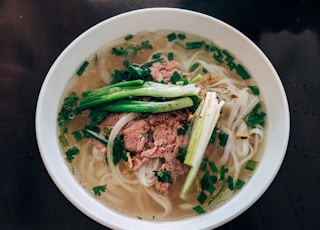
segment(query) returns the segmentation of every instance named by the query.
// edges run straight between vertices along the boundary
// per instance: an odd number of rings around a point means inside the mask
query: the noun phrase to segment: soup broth
[[[76,98],[74,103],[69,109],[69,120],[65,121],[61,120],[62,109],[58,116],[58,134],[61,141],[61,148],[72,173],[86,191],[108,207],[126,215],[147,220],[176,220],[191,217],[217,208],[233,197],[243,184],[247,183],[260,159],[263,145],[264,127],[264,109],[258,87],[248,72],[229,51],[219,48],[215,44],[195,35],[165,30],[152,32],[142,32],[132,35],[128,35],[100,49],[85,60],[71,78],[65,91],[64,98],[70,98],[71,94],[80,99],[88,92],[114,83],[114,78],[117,71],[124,71],[129,64],[140,67],[148,62],[152,72],[160,68],[161,78],[158,82],[164,85],[172,84],[185,85],[183,78],[190,84],[194,84],[201,89],[198,95],[201,102],[208,91],[215,92],[219,101],[225,101],[214,131],[206,150],[199,170],[192,186],[189,190],[186,198],[181,199],[181,191],[190,167],[181,163],[184,172],[177,175],[171,183],[158,183],[158,186],[167,185],[165,189],[156,187],[157,174],[164,162],[164,157],[151,157],[147,159],[139,158],[142,162],[143,168],[135,168],[134,161],[141,152],[124,150],[128,161],[122,160],[111,167],[107,157],[108,151],[107,143],[103,143],[84,132],[83,128],[91,123],[91,108],[77,109],[79,103]],[[183,108],[177,111],[167,112],[176,119],[181,116],[179,131],[184,131],[185,142],[190,136],[189,129],[192,125],[196,109]],[[95,126],[101,128],[92,130],[101,135],[107,140],[116,123],[109,125],[102,125],[111,114],[118,116],[116,121],[130,113],[122,112],[107,112],[103,120]],[[151,119],[158,119],[156,125],[169,127],[169,121],[161,121],[162,114],[139,113],[123,125],[117,136],[121,136],[124,129],[129,121],[141,121]],[[171,76],[175,73],[168,67],[170,63],[175,63],[176,70],[182,78],[173,84]],[[154,148],[154,134],[149,130],[147,136],[140,136],[151,142]],[[148,96],[138,100],[149,101]],[[61,100],[62,108],[67,100]],[[177,163],[177,153],[173,161]],[[142,151],[147,150],[146,143]],[[183,147],[188,147],[188,141]],[[187,122],[188,128],[183,126]],[[206,182],[210,183],[206,188]]]

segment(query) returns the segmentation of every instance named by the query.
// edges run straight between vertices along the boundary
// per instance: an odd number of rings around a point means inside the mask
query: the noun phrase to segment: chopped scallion
[[[247,164],[246,164],[245,168],[251,171],[253,171],[255,168],[257,164],[257,162],[253,160],[248,160]]]
[[[83,73],[89,64],[89,63],[87,60],[83,62],[83,63],[77,71],[76,74],[80,77]]]

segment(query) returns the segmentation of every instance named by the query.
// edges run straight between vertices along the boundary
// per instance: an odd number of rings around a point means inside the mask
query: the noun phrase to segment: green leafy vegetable
[[[94,195],[99,196],[101,196],[101,193],[106,191],[106,185],[102,185],[100,186],[96,186],[92,188],[92,189],[94,193]]]
[[[197,198],[198,202],[203,205],[208,198],[208,196],[203,192],[201,192]]]
[[[177,157],[176,155],[176,159],[177,159],[182,163],[184,162],[187,152],[187,147],[179,147]]]
[[[79,154],[80,152],[78,148],[77,147],[73,147],[71,148],[68,150],[67,150],[65,154],[66,154],[66,158],[68,162],[72,162],[75,156]]]
[[[155,170],[152,172],[154,172],[156,177],[158,181],[164,183],[166,182],[172,184],[173,181],[171,176],[171,172],[167,170]]]
[[[71,133],[77,141],[79,141],[83,139],[84,138],[80,131],[75,131]]]
[[[234,185],[233,180],[234,179],[230,176],[229,175],[227,179],[228,185],[230,190],[236,190],[240,189],[244,186],[245,182],[239,179],[237,181]]]
[[[265,119],[266,113],[260,111],[261,105],[259,102],[253,109],[249,115],[247,117],[246,124],[251,128],[255,128],[257,124],[263,126],[265,122]]]
[[[123,136],[117,136],[114,141],[113,150],[113,161],[114,165],[116,165],[122,160],[126,162],[128,161],[127,152],[124,146],[124,143]]]

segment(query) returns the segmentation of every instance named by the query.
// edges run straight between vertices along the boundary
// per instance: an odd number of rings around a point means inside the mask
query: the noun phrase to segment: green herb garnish
[[[83,73],[89,64],[89,62],[88,61],[84,61],[83,63],[77,71],[76,74],[80,77]]]
[[[173,181],[171,176],[171,172],[167,170],[155,170],[152,172],[154,172],[156,177],[158,181],[164,183],[166,182],[172,184]]]
[[[92,188],[92,189],[94,193],[94,195],[99,196],[101,196],[101,193],[106,191],[106,185],[102,185],[100,186],[96,186]]]
[[[246,164],[245,168],[251,171],[253,171],[255,168],[257,164],[257,162],[253,160],[248,160],[247,164]]]
[[[75,156],[79,154],[80,152],[78,148],[77,147],[73,147],[71,148],[68,150],[67,150],[65,154],[66,154],[66,158],[68,162],[72,162]]]

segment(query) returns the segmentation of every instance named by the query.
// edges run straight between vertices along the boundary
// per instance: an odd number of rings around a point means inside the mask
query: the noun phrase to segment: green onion
[[[181,33],[180,32],[177,36],[180,40],[184,40],[186,37],[186,35]]]
[[[197,212],[198,214],[202,214],[206,212],[200,205],[193,207],[193,210]]]
[[[251,78],[251,76],[249,74],[241,64],[238,64],[236,67],[236,72],[240,75],[243,80],[247,80]]]
[[[173,41],[177,39],[177,37],[176,33],[172,33],[167,35],[167,39],[169,42]]]
[[[108,144],[108,140],[104,137],[98,133],[95,132],[89,129],[85,128],[84,127],[83,131],[85,134],[101,142],[106,145]]]
[[[68,142],[66,137],[65,137],[64,133],[63,133],[59,135],[59,140],[62,146],[64,147],[68,146]]]
[[[186,42],[186,49],[197,49],[202,47],[206,44],[205,43],[204,41],[197,41],[193,42]]]
[[[193,104],[193,100],[189,97],[184,97],[175,99],[172,100],[159,102],[155,101],[151,101],[129,100],[120,100],[105,106],[103,106],[99,109],[112,112],[124,112],[147,113],[157,113],[168,112],[185,108],[191,107]]]
[[[91,91],[85,95],[80,101],[78,109],[82,110],[99,105],[114,102],[123,99],[131,97],[144,97],[146,96],[158,98],[175,98],[195,95],[199,92],[199,88],[197,88],[194,84],[190,84],[181,86],[175,85],[165,85],[160,83],[148,81],[142,85],[138,85],[130,87],[106,87],[103,89],[99,89]]]
[[[203,191],[202,191],[197,198],[197,200],[200,204],[204,204],[208,197]]]
[[[247,164],[246,164],[245,168],[251,171],[253,171],[255,168],[257,164],[257,162],[253,160],[248,160]]]
[[[79,141],[83,139],[83,135],[78,131],[75,131],[71,133],[77,141]]]
[[[76,74],[79,76],[81,76],[89,64],[89,62],[88,61],[84,61],[84,62],[77,71]]]
[[[168,60],[170,61],[174,60],[174,56],[173,52],[169,52],[167,56],[168,56]]]
[[[197,62],[193,64],[192,65],[189,69],[189,73],[193,72],[194,71],[199,67],[200,63]]]
[[[152,55],[152,59],[159,59],[161,57],[161,53],[156,53]]]
[[[124,37],[126,38],[123,38],[127,41],[132,39],[134,37],[132,36],[134,35],[130,34]]]
[[[183,185],[182,191],[180,192],[180,196],[182,199],[186,199],[188,191],[192,185],[201,164],[205,150],[209,142],[210,137],[215,127],[217,122],[220,115],[220,111],[224,103],[224,100],[219,103],[215,92],[208,92],[203,102],[199,107],[200,112],[198,112],[197,118],[194,123],[193,129],[192,131],[187,153],[184,163],[191,166],[190,170],[185,181]]]
[[[251,90],[254,95],[259,95],[260,93],[260,91],[258,87],[256,86],[248,86]]]

